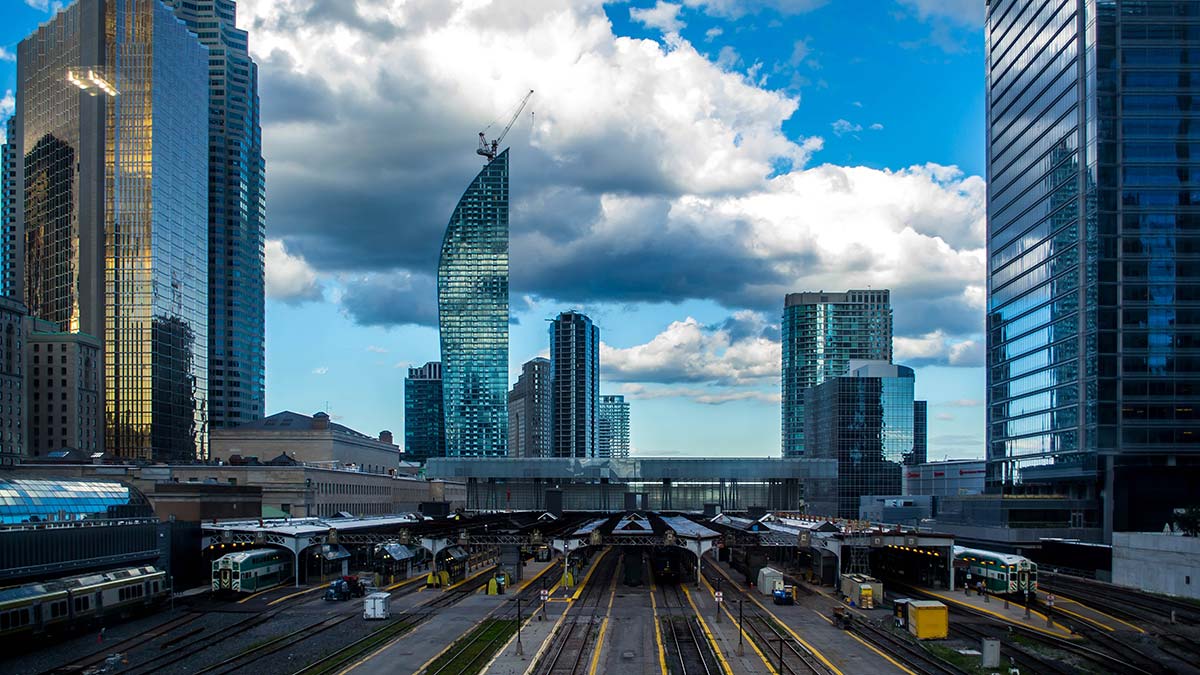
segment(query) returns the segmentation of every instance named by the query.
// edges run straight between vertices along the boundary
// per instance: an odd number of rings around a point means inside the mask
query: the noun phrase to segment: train
[[[640,586],[644,583],[644,554],[641,549],[629,547],[626,547],[622,554],[624,559],[623,566],[624,585],[633,587]]]
[[[152,566],[119,569],[17,586],[0,590],[0,639],[7,640],[73,628],[116,616],[122,616],[156,605],[169,596],[166,573]]]
[[[982,580],[989,593],[1000,595],[1022,595],[1027,589],[1032,595],[1037,591],[1037,564],[1027,558],[1021,556],[955,546],[954,548],[956,575],[963,582],[970,576],[970,584],[973,588],[976,582]]]
[[[279,585],[290,579],[292,562],[290,553],[273,549],[252,549],[227,554],[212,562],[211,590],[216,593],[253,593]]]

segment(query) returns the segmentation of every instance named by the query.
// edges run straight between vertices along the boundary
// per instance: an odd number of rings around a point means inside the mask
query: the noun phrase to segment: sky
[[[601,390],[631,400],[631,440],[635,456],[773,456],[780,450],[780,318],[786,292],[891,288],[895,327],[895,361],[916,368],[916,395],[929,401],[929,458],[983,457],[985,230],[983,0],[704,0],[609,2],[591,0],[238,0],[238,17],[259,67],[267,183],[267,410],[322,411],[364,433],[403,430],[403,382],[408,366],[439,359],[434,275],[442,234],[455,203],[482,164],[475,150],[480,129],[501,130],[526,91],[536,92],[508,135],[512,196],[510,381],[530,357],[548,354],[547,319],[568,308],[587,312],[601,328]],[[0,119],[12,114],[17,43],[64,3],[42,0],[0,1]]]

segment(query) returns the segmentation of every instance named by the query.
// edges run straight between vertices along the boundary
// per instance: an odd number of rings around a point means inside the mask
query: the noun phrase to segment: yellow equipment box
[[[943,603],[936,601],[926,601],[910,600],[908,604],[908,631],[919,639],[945,639],[948,635],[948,609]]]

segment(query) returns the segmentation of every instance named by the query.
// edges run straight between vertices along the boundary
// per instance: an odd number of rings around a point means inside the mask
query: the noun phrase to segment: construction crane
[[[486,132],[495,122],[491,124],[479,133],[479,146],[476,154],[486,157],[489,162],[495,159],[498,152],[499,145],[510,130],[518,118],[534,92],[532,88],[521,101],[511,119],[503,130],[495,140],[488,141],[486,137]]]

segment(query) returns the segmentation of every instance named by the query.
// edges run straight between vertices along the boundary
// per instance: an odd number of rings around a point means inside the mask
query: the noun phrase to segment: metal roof
[[[716,532],[696,523],[688,518],[681,516],[670,516],[668,517],[662,517],[663,522],[679,536],[690,538],[718,538],[720,535]]]
[[[583,536],[588,534],[607,521],[607,518],[598,518],[588,522],[582,526],[573,533],[573,536]]]
[[[321,518],[277,519],[263,520],[261,526],[259,520],[236,521],[220,522],[216,524],[208,523],[203,525],[203,530],[219,532],[228,529],[241,532],[263,532],[289,536],[301,536],[325,533],[331,528],[341,531],[350,531],[380,527],[425,522],[408,513],[403,515],[351,518]]]

